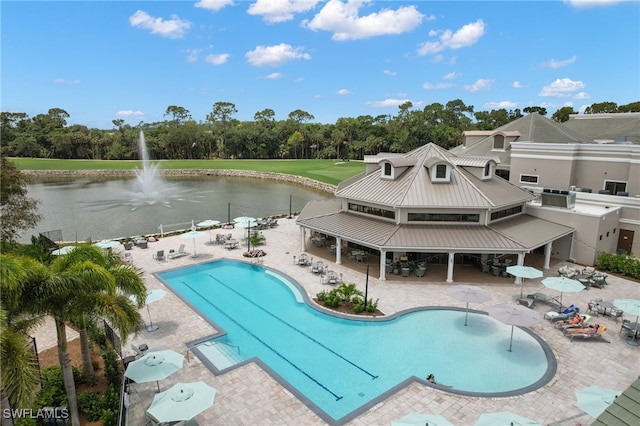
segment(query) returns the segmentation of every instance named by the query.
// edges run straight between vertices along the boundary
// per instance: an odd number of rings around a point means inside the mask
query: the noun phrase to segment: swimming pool
[[[373,320],[354,320],[326,314],[308,305],[306,295],[299,285],[285,276],[267,268],[238,261],[219,260],[212,262],[155,274],[166,285],[219,330],[223,331],[218,338],[208,337],[195,343],[194,353],[220,371],[257,359],[278,380],[330,424],[345,422],[411,381],[422,380],[430,373],[434,373],[437,381],[451,387],[444,390],[467,395],[495,397],[516,395],[531,391],[547,383],[555,373],[556,364],[550,349],[538,336],[526,329],[514,329],[513,353],[508,351],[511,328],[482,313],[470,312],[468,326],[464,326],[464,311],[450,308],[423,308]]]

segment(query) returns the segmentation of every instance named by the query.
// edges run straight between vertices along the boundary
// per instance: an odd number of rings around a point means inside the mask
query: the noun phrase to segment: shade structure
[[[127,368],[124,374],[127,377],[137,383],[142,383],[163,380],[182,368],[184,356],[177,352],[168,349],[158,351],[148,352],[142,357],[128,364]],[[159,382],[157,385],[159,390]]]
[[[492,294],[488,291],[478,287],[467,285],[458,285],[447,288],[447,295],[459,301],[466,302],[465,321],[464,325],[467,326],[468,322],[468,315],[469,303],[483,303],[492,299]]]
[[[590,386],[590,387],[576,391],[577,404],[580,408],[592,417],[597,418],[614,400],[622,392],[615,390],[613,390],[596,386]]]
[[[56,256],[68,254],[76,248],[76,246],[71,245],[69,246],[65,246],[58,249],[52,251],[52,254]]]
[[[257,219],[252,217],[242,216],[241,217],[237,217],[232,220],[236,223],[236,227],[243,228],[249,228],[257,226]]]
[[[181,234],[181,238],[190,239],[194,240],[193,241],[193,245],[194,251],[192,256],[191,257],[195,258],[197,257],[196,248],[196,240],[205,236],[205,232],[198,231],[193,221],[192,222],[191,230],[188,232]]]
[[[392,421],[391,425],[394,426],[413,426],[411,425],[422,426],[426,425],[433,426],[455,426],[447,420],[442,416],[434,414],[410,413],[405,416],[399,419]]]
[[[197,226],[200,227],[208,228],[218,225],[222,222],[215,220],[208,219],[198,223]],[[214,243],[211,238],[211,230],[209,230],[209,243],[207,244],[212,244]]]
[[[627,342],[632,345],[638,345],[637,341],[635,338],[640,331],[640,329],[638,329],[638,325],[640,317],[640,300],[636,299],[615,299],[613,303],[616,308],[621,309],[625,313],[636,316],[636,328],[634,336],[629,338]]]
[[[156,394],[150,406],[146,412],[161,423],[187,420],[191,419],[212,406],[214,401],[216,389],[201,381],[189,383],[177,383],[169,389],[163,392]]]
[[[483,413],[474,425],[475,426],[504,426],[527,425],[535,426],[536,425],[540,426],[540,423],[511,412],[503,411],[504,412]]]
[[[513,332],[514,326],[519,326],[526,327],[540,323],[542,319],[539,313],[524,306],[512,304],[500,304],[489,307],[488,311],[489,315],[501,322],[508,325],[512,325],[511,330],[510,345],[508,351],[512,352]]]
[[[542,280],[542,284],[549,288],[560,292],[560,304],[562,307],[562,292],[577,292],[582,290],[586,287],[583,284],[576,280],[564,277],[565,276],[559,276],[557,277],[548,277]]]
[[[515,265],[506,267],[506,272],[516,277],[521,278],[527,278],[531,279],[538,278],[542,277],[543,275],[542,271],[532,267],[521,265]],[[523,294],[523,288],[524,280],[521,283],[521,293],[520,297],[522,298]]]
[[[157,330],[158,326],[153,324],[151,318],[149,307],[149,304],[160,300],[168,293],[161,289],[155,289],[147,291],[147,295],[145,304],[147,308],[149,317],[149,324],[146,331],[152,332]],[[134,296],[130,296],[130,298],[134,303],[138,303]]]
[[[112,240],[102,240],[94,244],[96,246],[103,249],[108,249],[117,247],[121,244],[119,242]]]

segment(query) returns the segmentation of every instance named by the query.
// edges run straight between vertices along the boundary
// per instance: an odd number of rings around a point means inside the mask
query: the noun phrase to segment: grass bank
[[[165,160],[158,162],[160,168],[164,169],[185,170],[197,169],[244,170],[289,174],[304,177],[326,183],[336,185],[340,182],[364,171],[365,167],[364,163],[358,161],[338,162],[331,160]],[[63,170],[75,171],[90,170],[126,170],[143,167],[140,161],[110,160],[69,160],[22,158],[10,158],[20,170],[58,171]]]

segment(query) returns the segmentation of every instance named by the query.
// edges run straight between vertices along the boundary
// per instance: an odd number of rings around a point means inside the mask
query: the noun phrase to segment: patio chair
[[[185,249],[185,244],[181,244],[179,247],[178,251],[173,252],[169,252],[167,256],[169,259],[173,259],[188,255],[191,253],[186,252]]]
[[[166,261],[166,256],[165,258],[164,250],[158,250],[153,256],[154,259],[159,262],[163,262]]]
[[[582,329],[571,329],[567,330],[566,335],[570,338],[571,342],[576,337],[592,340],[598,339],[608,343],[611,341],[606,340],[603,336],[607,329],[605,326],[601,325],[594,331],[585,330],[585,332],[575,331],[571,332],[568,330],[584,330]]]
[[[586,312],[589,313],[593,314],[597,316],[599,315],[599,308],[598,301],[594,300],[588,302],[588,306]]]
[[[619,332],[619,336],[623,331],[626,333],[627,337],[631,336],[635,334],[635,330],[630,325],[630,320],[625,319],[624,318]]]
[[[624,311],[615,307],[611,309],[610,314],[611,318],[613,318],[614,319],[617,324],[619,320],[623,320],[623,317]]]
[[[544,318],[549,320],[552,323],[557,321],[566,320],[575,316],[579,312],[579,308],[575,305],[571,305],[561,312],[553,311],[548,312],[544,314]]]

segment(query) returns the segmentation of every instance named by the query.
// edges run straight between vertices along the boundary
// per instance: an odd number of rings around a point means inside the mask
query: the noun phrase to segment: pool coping
[[[459,390],[438,385],[416,376],[409,377],[337,420],[330,416],[322,409],[309,399],[258,357],[253,357],[223,369],[218,369],[200,350],[198,346],[208,341],[227,335],[226,331],[180,294],[176,292],[170,284],[159,275],[178,270],[202,266],[222,261],[229,261],[235,263],[241,263],[263,269],[276,277],[288,280],[287,286],[293,291],[289,283],[294,285],[305,304],[319,312],[342,319],[373,322],[379,322],[390,321],[413,312],[432,310],[467,311],[466,308],[454,307],[432,306],[411,308],[380,317],[350,315],[328,309],[318,304],[310,298],[304,287],[293,278],[280,270],[267,266],[237,259],[219,258],[214,260],[195,265],[183,266],[153,273],[151,274],[162,283],[175,295],[201,317],[205,321],[215,328],[218,332],[186,343],[187,350],[192,352],[214,375],[221,375],[251,363],[255,363],[275,380],[279,384],[328,424],[333,425],[343,425],[369,410],[413,383],[417,383],[440,391],[458,395],[481,398],[506,398],[520,396],[537,390],[548,384],[556,374],[558,365],[557,360],[550,346],[539,336],[528,328],[516,326],[535,340],[542,348],[548,363],[547,369],[540,379],[529,385],[518,389],[502,392],[484,393]],[[484,311],[468,309],[468,312],[489,315]],[[296,299],[300,304],[298,295],[294,294]]]

